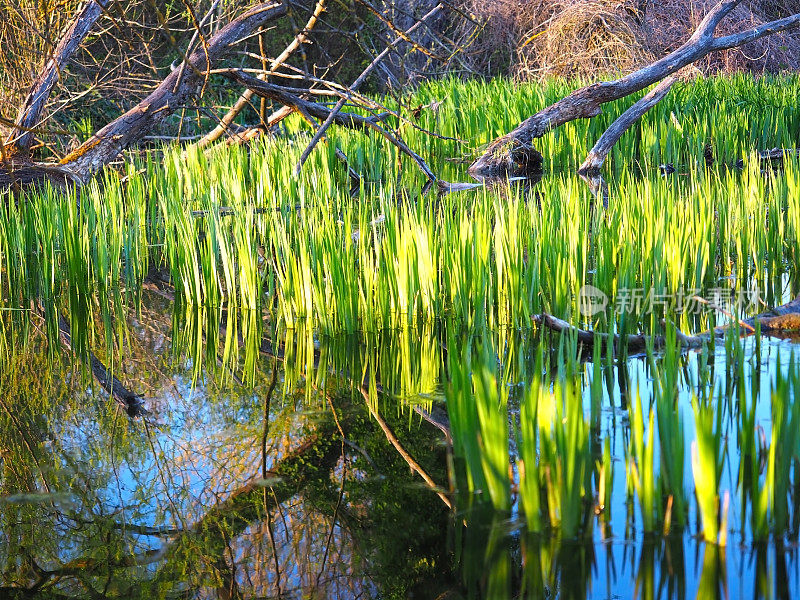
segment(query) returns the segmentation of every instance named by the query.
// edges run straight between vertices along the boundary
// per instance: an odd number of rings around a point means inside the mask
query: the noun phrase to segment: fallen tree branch
[[[326,0],[318,0],[314,11],[306,24],[305,28],[294,37],[292,41],[285,49],[272,63],[268,72],[258,77],[265,80],[267,76],[276,72],[285,62],[301,45],[307,41],[307,35],[315,26],[320,16],[326,9]],[[251,89],[247,89],[237,100],[231,108],[223,117],[218,125],[196,144],[200,147],[204,147],[219,139],[230,127],[234,120],[249,103],[254,93]],[[268,122],[264,124],[271,127],[272,123]]]
[[[619,352],[625,347],[629,354],[641,353],[649,348],[662,349],[666,347],[666,337],[661,335],[648,336],[644,334],[626,335],[602,333],[582,329],[547,313],[532,316],[532,323],[558,333],[574,335],[583,347],[590,348],[600,342],[607,348],[610,340],[613,345],[614,351]],[[775,334],[781,333],[800,332],[800,295],[792,301],[736,323],[742,328],[741,335],[752,335],[758,326],[762,333]],[[682,348],[700,348],[714,338],[723,338],[733,325],[724,325],[694,336],[686,335],[676,329],[676,340]]]
[[[335,82],[317,77],[312,74],[291,65],[284,65],[285,71],[273,73],[275,77],[285,79],[300,81],[307,85],[319,84],[327,89],[311,88],[307,90],[308,94],[338,96],[345,99],[354,105],[372,112],[377,111],[389,113],[397,119],[401,125],[410,127],[430,137],[446,141],[453,141],[464,145],[466,141],[456,137],[443,135],[435,131],[423,127],[418,124],[414,115],[417,110],[430,109],[437,111],[443,101],[432,102],[427,106],[409,107],[401,103],[397,109],[393,109],[382,104],[371,98]],[[264,74],[263,70],[244,68],[243,72],[255,74],[260,77]],[[404,116],[403,109],[410,110],[412,119]],[[243,55],[250,56],[249,52]]]
[[[405,38],[419,27],[428,19],[434,16],[445,6],[440,2],[405,32],[405,36],[397,38],[380,53],[373,60],[362,72],[349,87],[350,92],[355,92],[363,83],[374,69],[395,49],[397,44],[403,42]],[[303,152],[295,168],[295,175],[299,174],[300,171],[316,145],[322,138],[327,130],[336,120],[337,116],[347,101],[347,97],[343,97],[336,104],[317,131]],[[426,174],[432,182],[437,179],[428,168]]]
[[[255,6],[230,22],[185,60],[187,70],[174,70],[139,104],[108,124],[61,161],[59,165],[32,165],[32,174],[37,175],[30,178],[33,185],[48,181],[57,185],[67,179],[79,185],[85,184],[98,172],[127,148],[138,141],[157,124],[174,111],[184,105],[199,92],[213,63],[224,55],[231,47],[249,34],[286,13],[286,2],[269,2]],[[0,186],[7,180],[13,181],[15,177],[6,166],[0,166]],[[58,177],[51,175],[55,171]]]
[[[39,186],[47,182],[59,189],[65,189],[74,185],[80,185],[80,182],[69,169],[65,169],[56,164],[35,163],[21,155],[0,161],[0,190],[11,189],[16,193],[21,189]]]
[[[156,124],[196,94],[204,83],[204,75],[213,62],[225,54],[229,48],[243,37],[286,13],[286,3],[271,2],[257,5],[229,23],[210,39],[204,47],[193,52],[188,58],[186,72],[174,71],[162,81],[160,85],[138,105],[104,127],[62,161],[60,165],[71,170],[84,183]]]
[[[202,92],[213,70],[211,66],[233,46],[262,28],[272,20],[286,14],[291,0],[259,4],[232,21],[209,39],[203,39],[202,47],[183,54],[184,58],[180,69],[175,69],[139,104],[105,126],[57,164],[18,164],[13,161],[4,161],[0,166],[0,186],[20,188],[48,183],[60,188],[83,185],[124,150],[142,139],[158,123]],[[415,162],[430,181],[437,181],[436,176],[421,157],[408,147],[398,134],[383,127],[378,123],[386,116],[363,117],[349,114],[340,115],[340,110],[371,71],[392,49],[391,45],[380,54],[354,83],[352,88],[343,88],[339,102],[333,110],[298,97],[300,90],[289,92],[247,75],[242,71],[230,78],[238,81],[264,98],[271,98],[291,107],[313,122],[314,117],[328,124],[335,123],[357,128],[371,129],[379,133]],[[273,62],[271,72],[277,69],[304,40],[304,35],[299,34],[281,56]],[[325,7],[325,0],[319,0],[308,25],[313,26]],[[412,32],[428,18],[442,9],[443,5],[439,4],[407,31]],[[286,110],[276,115],[276,120],[285,116]],[[317,136],[328,126],[317,127]],[[264,78],[270,72],[258,74]],[[310,89],[302,93],[312,93]]]
[[[604,207],[608,208],[608,187],[601,173],[601,169],[608,154],[623,134],[651,108],[663,99],[676,81],[675,77],[670,76],[663,80],[646,95],[634,104],[612,123],[610,127],[603,133],[578,170],[578,174],[589,186],[594,196],[602,199]]]
[[[335,109],[339,103],[332,109],[318,103],[306,100],[282,87],[268,83],[239,69],[232,69],[220,72],[230,79],[252,90],[258,95],[292,107],[301,114],[354,129],[370,129],[377,132],[414,161],[430,181],[439,181],[433,172],[423,159],[392,132],[381,126],[380,122],[390,115],[386,113],[367,117],[348,112],[344,113]]]
[[[469,168],[470,174],[476,178],[496,177],[509,174],[522,175],[541,169],[542,155],[533,148],[533,141],[553,129],[573,120],[594,117],[602,112],[602,104],[625,97],[644,89],[715,51],[733,48],[771,34],[797,27],[800,23],[800,12],[738,34],[715,38],[714,33],[720,23],[742,0],[723,0],[711,9],[689,40],[674,51],[653,63],[616,80],[591,84],[577,90],[526,119],[511,132],[493,141],[479,158]]]
[[[635,354],[643,352],[649,347],[656,349],[664,348],[666,344],[666,338],[662,336],[650,336],[642,334],[632,335],[609,334],[585,330],[572,325],[565,321],[547,313],[541,313],[532,317],[532,323],[558,333],[576,336],[578,343],[585,348],[591,348],[596,343],[601,343],[604,348],[608,348],[609,340],[613,344],[614,352],[619,353],[623,348],[627,349],[628,354]],[[700,347],[707,342],[710,336],[686,336],[677,331],[679,344],[683,347],[688,348]]]

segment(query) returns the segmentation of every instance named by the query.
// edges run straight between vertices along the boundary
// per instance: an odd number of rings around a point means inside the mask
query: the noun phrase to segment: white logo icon
[[[589,317],[593,316],[605,310],[609,303],[608,296],[602,291],[591,285],[585,285],[579,290],[578,299],[578,309],[582,316]]]

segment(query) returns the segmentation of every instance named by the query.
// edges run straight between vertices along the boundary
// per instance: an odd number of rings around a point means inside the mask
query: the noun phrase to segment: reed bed
[[[659,357],[647,356],[647,368],[631,380],[630,403],[614,406],[614,397],[595,403],[596,386],[594,366],[580,363],[564,342],[554,346],[530,341],[525,349],[501,336],[487,336],[501,347],[477,353],[469,360],[449,358],[450,381],[446,394],[453,427],[456,475],[465,511],[489,507],[503,515],[520,514],[529,533],[558,537],[561,541],[601,539],[610,536],[658,538],[675,534],[696,533],[707,543],[726,546],[732,532],[738,543],[774,541],[787,545],[800,537],[800,508],[796,500],[796,469],[800,464],[800,448],[796,431],[800,374],[793,352],[785,365],[779,355],[765,382],[757,354],[741,364],[736,356],[748,351],[733,333],[727,343],[735,352],[727,355],[724,346],[689,357],[674,349]],[[507,364],[508,355],[523,352],[533,376]],[[614,415],[595,422],[594,405]],[[663,383],[672,381],[671,398],[664,395]],[[733,396],[724,392],[729,385]]]
[[[297,178],[290,172],[309,135],[301,121],[289,120],[286,137],[259,142],[250,147],[166,148],[136,160],[70,197],[46,189],[0,202],[0,362],[14,355],[35,330],[45,330],[55,352],[60,314],[72,324],[72,351],[85,362],[92,351],[117,361],[124,357],[127,317],[141,312],[144,280],[163,271],[174,288],[176,348],[193,358],[197,373],[216,364],[253,374],[264,330],[287,335],[287,382],[301,380],[314,371],[314,340],[355,339],[370,346],[389,339],[379,361],[349,365],[346,372],[379,373],[385,389],[402,398],[434,397],[445,388],[456,459],[455,480],[466,505],[485,505],[502,514],[519,510],[532,532],[554,532],[565,540],[592,535],[594,523],[609,524],[613,501],[622,494],[627,526],[655,536],[696,526],[707,541],[724,545],[732,521],[756,538],[798,536],[798,519],[793,500],[798,456],[796,391],[800,378],[793,356],[762,389],[757,352],[747,355],[735,329],[725,341],[722,377],[710,365],[722,350],[712,342],[700,355],[693,382],[685,379],[685,358],[672,350],[645,358],[650,380],[626,391],[624,441],[615,429],[603,437],[600,430],[615,381],[614,370],[627,359],[597,346],[590,367],[577,360],[577,342],[568,336],[520,346],[510,340],[531,334],[531,316],[544,311],[599,332],[665,334],[674,341],[678,331],[696,332],[782,302],[798,290],[796,275],[800,237],[800,167],[788,157],[782,169],[765,168],[756,153],[764,148],[795,147],[800,118],[796,103],[800,79],[735,77],[683,83],[619,141],[609,161],[612,202],[607,210],[598,207],[573,170],[625,102],[614,103],[597,119],[569,124],[540,140],[548,174],[536,187],[508,181],[454,194],[423,193],[423,179],[384,142],[349,131],[334,131]],[[421,111],[419,125],[453,139],[436,138],[403,124],[405,139],[449,181],[464,180],[464,166],[446,159],[465,156],[547,103],[564,95],[578,83],[554,80],[538,86],[448,80],[426,84],[403,102],[406,107],[442,103]],[[609,302],[591,315],[581,311],[581,289],[593,285]],[[335,154],[338,145],[364,181],[352,197],[347,172]],[[769,392],[770,428],[757,421],[764,394]],[[659,163],[675,164],[678,173],[665,178],[658,170]],[[696,295],[706,299],[700,310],[686,310]],[[439,341],[449,348],[447,361],[438,354]],[[731,473],[737,486],[722,485]]]
[[[142,280],[152,268],[167,268],[180,301],[188,305],[267,311],[290,328],[300,321],[324,335],[375,331],[447,319],[464,327],[528,327],[530,314],[544,310],[577,322],[577,291],[588,282],[615,300],[621,290],[643,289],[658,297],[711,288],[728,276],[740,288],[756,281],[767,293],[797,258],[799,218],[797,167],[789,160],[783,172],[764,174],[754,152],[767,147],[793,147],[800,120],[794,104],[796,79],[709,79],[680,87],[621,140],[615,150],[611,208],[597,212],[587,191],[571,171],[623,104],[611,106],[599,119],[571,124],[543,138],[541,146],[549,170],[567,169],[530,190],[510,183],[441,197],[420,192],[422,182],[416,171],[398,170],[395,150],[378,140],[339,130],[298,179],[290,175],[291,162],[307,138],[300,123],[289,124],[290,139],[270,140],[253,148],[225,147],[205,154],[195,148],[169,149],[130,165],[123,180],[111,173],[69,200],[50,191],[28,195],[23,203],[6,202],[0,218],[0,269],[4,309],[26,309],[30,299],[41,298],[51,315],[57,303],[77,322],[92,321],[90,305],[98,307],[109,337],[125,303],[137,306]],[[570,84],[556,80],[540,87],[516,87],[502,81],[461,83],[450,80],[426,85],[406,103],[443,101],[436,113],[422,112],[421,125],[445,135],[478,142],[492,138],[529,112],[567,92]],[[443,159],[463,153],[463,144],[428,136],[407,126],[405,137],[451,181],[465,176]],[[593,319],[599,328],[649,331],[654,321],[632,310],[618,319],[609,310]],[[346,172],[334,154],[338,144],[365,181],[356,198],[349,197]],[[662,161],[678,165],[679,175],[663,179],[656,168]],[[718,166],[706,170],[704,154],[711,143]],[[742,169],[730,167],[740,156],[745,161]]]

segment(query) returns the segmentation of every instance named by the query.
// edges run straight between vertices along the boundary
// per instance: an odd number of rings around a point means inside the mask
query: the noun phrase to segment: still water
[[[603,401],[593,435],[608,439],[616,473],[605,510],[591,517],[586,538],[578,541],[528,533],[515,500],[511,514],[500,514],[470,499],[455,479],[442,380],[448,350],[441,331],[393,332],[374,338],[323,340],[295,331],[281,332],[280,343],[250,344],[247,352],[226,349],[247,346],[247,327],[211,313],[173,315],[164,299],[146,294],[141,314],[129,319],[125,359],[112,361],[116,375],[144,398],[146,413],[132,418],[67,357],[50,354],[40,340],[4,360],[0,383],[0,598],[599,598],[791,598],[800,591],[797,544],[800,521],[795,490],[788,534],[753,543],[746,506],[742,517],[734,430],[725,427],[721,489],[729,492],[728,543],[724,548],[702,542],[691,488],[687,529],[664,536],[643,534],[639,505],[629,499],[624,471],[630,431],[627,405],[637,398],[646,406],[654,391],[653,371],[658,355],[603,362],[601,369],[581,360],[584,403],[589,416],[593,378],[603,377]],[[721,342],[703,350],[682,353],[677,391],[688,440],[694,432],[690,400],[704,389],[718,389],[721,398],[730,398],[738,384],[755,402],[755,420],[765,442],[770,430],[770,401],[775,373],[789,371],[798,347],[792,339],[746,337],[735,351],[754,377],[731,384],[731,347]],[[508,418],[518,419],[515,400],[528,385],[533,349],[543,340],[529,332],[487,334],[501,363],[512,345],[519,366],[514,372]],[[690,453],[685,453],[685,472],[691,472]],[[592,448],[599,461],[602,447]]]

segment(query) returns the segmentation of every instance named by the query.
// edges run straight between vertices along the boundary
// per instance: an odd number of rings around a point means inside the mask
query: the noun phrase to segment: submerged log
[[[584,348],[591,348],[597,343],[601,343],[603,348],[607,348],[610,341],[616,354],[626,349],[629,354],[637,354],[645,352],[648,348],[657,349],[663,349],[666,345],[666,336],[649,336],[644,334],[626,335],[602,333],[589,330],[585,330],[572,325],[565,321],[547,313],[532,316],[532,323],[558,333],[575,335],[579,344]],[[710,335],[686,336],[677,331],[677,340],[680,346],[686,348],[699,348],[709,340]]]
[[[800,331],[800,294],[797,298],[783,305],[771,309],[743,321],[747,325],[754,327],[758,324],[763,332],[771,332],[769,333]],[[717,335],[723,334],[730,326],[719,327],[714,330]]]
[[[532,316],[532,323],[558,333],[563,333],[576,336],[578,343],[585,348],[591,348],[597,343],[602,343],[606,348],[610,340],[616,353],[625,348],[630,355],[644,352],[649,348],[658,350],[666,347],[667,339],[662,334],[653,336],[642,334],[629,335],[611,334],[582,329],[547,313]],[[762,333],[772,334],[800,332],[800,295],[794,300],[739,322],[742,335],[752,335],[758,326]],[[686,335],[676,330],[676,340],[679,346],[688,349],[701,347],[712,339],[724,337],[733,325],[724,325],[696,335]]]
[[[89,366],[93,376],[105,391],[122,405],[130,417],[142,416],[148,412],[144,405],[144,397],[127,389],[123,383],[109,372],[105,366],[94,353],[89,351]],[[67,350],[72,351],[72,340],[70,324],[63,315],[59,315],[59,333],[62,343]]]
[[[762,162],[769,162],[773,164],[782,164],[785,157],[796,157],[800,156],[800,149],[793,148],[789,149],[783,148],[772,148],[774,149],[761,151],[759,153],[759,160]]]
[[[796,332],[800,331],[800,313],[792,313],[779,316],[771,317],[766,316],[759,319],[759,323],[763,332]]]

